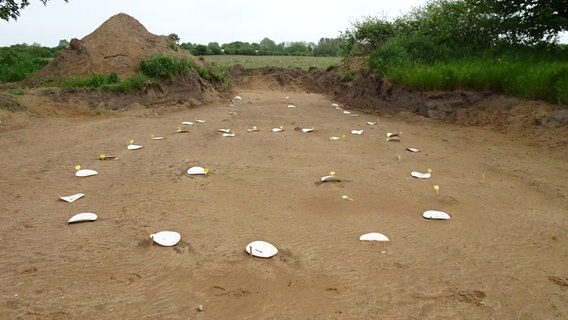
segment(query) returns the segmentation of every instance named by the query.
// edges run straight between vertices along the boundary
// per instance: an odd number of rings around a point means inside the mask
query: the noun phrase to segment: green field
[[[300,68],[304,70],[307,70],[312,67],[324,70],[330,66],[338,64],[342,58],[340,57],[323,57],[301,56],[261,56],[227,55],[211,55],[207,56],[204,56],[204,60],[214,64],[221,68],[228,68],[233,66],[239,64],[248,69],[268,67],[293,68]]]

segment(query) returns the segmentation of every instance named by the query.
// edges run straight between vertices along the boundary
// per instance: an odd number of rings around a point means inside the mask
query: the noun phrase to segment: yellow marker
[[[281,129],[283,129],[283,126],[278,127]]]
[[[399,155],[397,157],[399,162],[400,160],[401,162],[401,155]]]
[[[255,126],[251,127],[254,129],[252,130],[257,130],[257,127]]]
[[[346,137],[346,135],[342,135],[342,138],[345,139]]]
[[[399,135],[402,136],[402,131],[399,131]]]
[[[435,188],[437,195],[439,193],[439,189],[440,189],[439,185],[434,185],[434,190]]]
[[[328,173],[332,176],[335,176],[336,172],[335,171],[331,171]]]
[[[101,160],[105,160],[106,157],[104,153],[102,153],[99,155],[99,159]]]
[[[154,138],[155,137],[154,134],[151,134],[151,138]]]
[[[208,168],[205,168],[204,171],[205,174],[208,174],[209,170]]]
[[[342,198],[343,199],[350,200],[348,201],[353,201],[355,200],[346,195],[343,195]]]
[[[129,142],[129,144],[133,144],[134,142],[134,141],[132,138]]]
[[[482,177],[482,181],[486,180],[485,179],[485,175],[483,172]]]
[[[428,173],[432,173],[432,169],[430,168],[428,168],[427,171]]]
[[[76,165],[75,168],[75,170],[79,171],[80,169],[81,171],[81,166],[80,165]]]

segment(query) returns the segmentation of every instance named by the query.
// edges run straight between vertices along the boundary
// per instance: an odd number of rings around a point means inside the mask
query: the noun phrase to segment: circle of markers
[[[246,245],[244,249],[251,257],[270,258],[278,254],[278,250],[272,243],[256,240]],[[164,247],[176,246],[181,240],[181,234],[175,231],[160,231],[149,235],[153,242]],[[68,225],[82,222],[95,222],[98,218],[97,214],[90,212],[83,212],[71,216],[68,220]],[[434,210],[428,210],[423,213],[423,218],[430,220],[450,220],[450,215],[444,211]],[[386,235],[376,232],[360,235],[359,240],[366,241],[386,242],[391,240]],[[193,166],[187,169],[186,174],[190,176],[208,175],[210,169],[199,166]],[[84,169],[77,165],[75,175],[77,177],[90,177],[98,174],[97,170]],[[328,175],[322,176],[318,183],[343,182],[332,170]],[[72,203],[84,197],[84,193],[78,193],[66,196],[58,196],[61,201]],[[418,179],[428,179],[432,177],[432,171],[429,167],[427,172],[412,171],[411,176]],[[386,132],[387,142],[401,142],[402,132]],[[221,128],[216,130],[224,137],[236,137],[235,131],[228,128]],[[332,107],[351,117],[358,117],[358,115],[346,110],[337,103],[331,103]],[[182,126],[192,126],[196,124],[203,124],[208,121],[201,119],[197,119],[193,121],[184,121],[180,121]],[[144,146],[135,144],[132,138],[127,145],[127,150],[140,150]],[[117,156],[109,156],[101,153],[98,160],[117,160]],[[316,130],[312,127],[299,128],[295,128],[302,133],[310,133]],[[338,141],[346,138],[346,135],[328,137],[329,141]],[[354,129],[350,131],[351,135],[363,135],[364,129]],[[270,129],[276,133],[285,131],[283,125]],[[413,147],[406,147],[407,152],[420,153],[420,149]],[[261,131],[255,125],[246,129],[247,132],[256,132]],[[237,95],[230,101],[237,104],[244,99]],[[151,134],[151,140],[165,140],[165,136],[155,136]],[[189,130],[178,127],[176,133],[189,133]],[[367,126],[376,126],[379,121],[366,121]],[[355,200],[343,194],[342,199],[351,201]],[[439,193],[440,185],[434,185],[435,192]],[[297,109],[296,105],[289,104],[288,109]],[[229,115],[238,115],[238,112],[229,112]],[[398,161],[402,160],[399,154]],[[286,96],[286,100],[292,99]]]

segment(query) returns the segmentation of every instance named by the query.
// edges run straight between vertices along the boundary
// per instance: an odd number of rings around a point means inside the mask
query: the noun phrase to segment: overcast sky
[[[352,0],[346,1],[332,0],[197,0],[70,0],[67,4],[62,0],[50,0],[45,7],[37,0],[31,0],[31,5],[23,10],[18,20],[7,22],[0,20],[0,46],[5,46],[22,43],[37,43],[50,47],[57,46],[60,39],[82,38],[93,31],[111,16],[121,12],[131,15],[139,21],[152,33],[162,35],[177,33],[183,42],[206,44],[210,42],[228,43],[233,41],[260,42],[264,37],[268,37],[278,43],[286,41],[301,41],[316,42],[323,37],[335,37],[342,31],[351,26],[351,22],[369,15],[379,15],[392,19],[410,10],[411,8],[425,4],[427,0],[392,0],[388,1],[368,0]]]

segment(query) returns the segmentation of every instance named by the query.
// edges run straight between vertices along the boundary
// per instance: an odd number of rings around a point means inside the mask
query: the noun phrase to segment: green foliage
[[[20,15],[20,10],[25,8],[30,4],[29,0],[24,0],[20,1],[10,0],[0,0],[0,19],[8,21],[11,19],[16,20]],[[45,6],[48,0],[40,0]],[[68,0],[63,1],[68,2]]]
[[[214,83],[228,83],[228,78],[222,71],[212,68],[202,67],[187,59],[161,55],[156,55],[148,59],[141,61],[141,70],[144,75],[150,78],[161,80],[170,80],[187,77],[190,72],[196,72],[201,78]]]
[[[395,32],[394,25],[390,22],[380,18],[368,16],[353,23],[353,27],[340,34],[344,42],[344,54],[357,55],[367,54],[374,49],[379,47],[395,36]]]
[[[94,74],[88,77],[76,77],[64,79],[59,85],[65,88],[86,88],[99,89],[117,92],[127,92],[135,90],[141,90],[145,88],[148,83],[150,83],[149,79],[143,75],[138,73],[122,81],[121,81],[116,73],[112,73],[108,75],[98,74]]]
[[[29,76],[44,66],[53,58],[55,50],[35,44],[33,45],[23,44],[0,48],[0,82],[13,82],[22,80]]]

